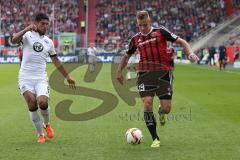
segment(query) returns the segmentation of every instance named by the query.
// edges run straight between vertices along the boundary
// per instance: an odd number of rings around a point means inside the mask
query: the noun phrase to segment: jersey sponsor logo
[[[42,44],[38,42],[35,42],[33,45],[33,47],[34,51],[39,52],[43,51],[44,48]]]
[[[153,39],[150,39],[138,44],[138,46],[140,46],[153,41],[156,41],[156,38],[151,38]]]

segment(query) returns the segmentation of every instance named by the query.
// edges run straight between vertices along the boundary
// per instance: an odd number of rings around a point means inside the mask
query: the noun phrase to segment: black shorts
[[[141,97],[152,96],[150,97],[158,96],[160,100],[163,99],[167,99],[171,100],[172,98],[173,91],[172,88],[172,84],[173,78],[172,71],[155,71],[153,72],[139,72],[137,78],[137,84],[140,96]]]

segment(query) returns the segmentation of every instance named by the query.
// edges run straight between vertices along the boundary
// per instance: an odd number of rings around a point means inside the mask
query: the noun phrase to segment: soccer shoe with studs
[[[51,139],[52,138],[54,138],[54,134],[55,136],[54,131],[52,128],[50,124],[46,124],[48,125],[45,125],[44,129],[45,129],[47,137]]]
[[[152,144],[151,147],[154,148],[160,147],[160,141],[161,140],[155,139]]]
[[[44,143],[45,142],[45,138],[44,135],[40,135],[38,138],[38,141],[36,142],[40,143]]]

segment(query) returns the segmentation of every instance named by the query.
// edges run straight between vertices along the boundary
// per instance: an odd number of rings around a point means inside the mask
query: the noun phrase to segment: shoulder
[[[165,31],[170,32],[167,28],[163,26],[158,26],[160,27],[153,27],[153,31]]]
[[[31,35],[32,36],[33,35],[32,31],[28,31],[23,35],[26,37],[30,36]]]
[[[141,33],[139,32],[137,33],[130,38],[130,42],[135,40],[138,39],[139,39]]]
[[[53,40],[49,38],[49,37],[44,35],[44,41],[49,44],[52,45],[53,45]]]

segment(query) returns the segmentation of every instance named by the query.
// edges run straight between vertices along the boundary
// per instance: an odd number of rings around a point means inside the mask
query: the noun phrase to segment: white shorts
[[[95,56],[89,55],[88,57],[88,61],[91,65],[92,64],[96,62],[96,57]]]
[[[36,94],[36,97],[41,96],[45,96],[49,97],[50,91],[49,93],[49,88],[48,81],[46,80],[32,80],[28,79],[30,80],[19,80],[19,85],[20,93],[22,94],[27,91],[29,91],[33,93],[34,94]]]

